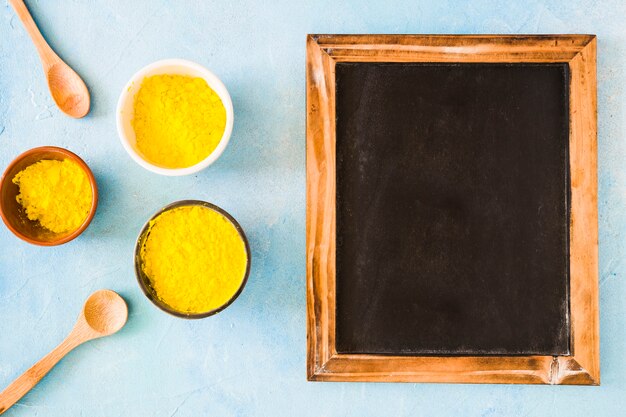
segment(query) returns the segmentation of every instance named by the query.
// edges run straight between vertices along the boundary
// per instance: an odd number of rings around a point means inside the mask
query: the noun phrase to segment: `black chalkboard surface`
[[[569,121],[568,97],[569,73],[568,64],[502,64],[340,63],[336,63],[336,352],[399,355],[565,355],[570,353],[569,286],[569,211],[570,187],[568,153]]]

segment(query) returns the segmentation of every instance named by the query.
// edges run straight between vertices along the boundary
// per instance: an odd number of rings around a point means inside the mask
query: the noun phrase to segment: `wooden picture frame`
[[[342,381],[555,384],[598,385],[600,381],[599,342],[597,186],[596,38],[592,35],[491,36],[457,35],[428,36],[418,35],[308,35],[307,40],[306,76],[307,138],[306,154],[307,168],[306,277],[307,299],[307,376],[311,381]],[[335,166],[335,66],[336,62],[429,62],[568,63],[570,70],[569,136],[571,188],[570,255],[570,290],[571,356],[391,356],[360,354],[338,354],[335,348]]]

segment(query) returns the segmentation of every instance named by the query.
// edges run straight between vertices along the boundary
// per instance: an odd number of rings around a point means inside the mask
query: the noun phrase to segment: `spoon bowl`
[[[82,316],[89,327],[101,336],[106,336],[117,332],[125,325],[128,315],[128,310],[125,301],[115,292],[108,290],[99,290],[92,294],[85,302],[82,312]]]
[[[51,94],[59,109],[69,116],[75,118],[82,118],[89,112],[90,106],[90,96],[87,88],[84,82],[76,72],[65,63],[59,59],[59,61],[53,64],[47,70],[46,76]]]

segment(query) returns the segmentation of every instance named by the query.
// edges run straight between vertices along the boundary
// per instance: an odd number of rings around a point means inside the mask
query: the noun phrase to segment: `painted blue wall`
[[[38,248],[19,241],[4,227],[0,227],[0,387],[4,386],[66,336],[87,294],[102,287],[117,290],[128,300],[131,310],[128,325],[117,335],[80,347],[6,415],[13,416],[233,416],[256,415],[293,416],[617,416],[626,414],[625,299],[626,170],[622,169],[625,162],[626,4],[623,0],[491,1],[294,1],[60,1],[28,0],[28,4],[51,45],[83,76],[92,93],[92,112],[83,120],[72,120],[57,111],[48,93],[35,50],[9,5],[0,2],[0,170],[22,151],[40,145],[59,145],[75,151],[91,165],[99,184],[102,199],[93,223],[79,239],[58,248]],[[305,376],[305,35],[309,33],[594,33],[598,35],[599,173],[601,337],[602,387],[307,383]],[[253,252],[253,267],[248,285],[236,303],[218,316],[200,321],[178,320],[157,310],[142,296],[133,276],[132,253],[135,238],[145,220],[163,205],[184,198],[206,199],[229,210],[247,231]],[[203,64],[220,76],[231,92],[235,108],[235,126],[231,143],[218,162],[198,175],[182,178],[161,177],[143,170],[129,158],[118,141],[113,110],[122,87],[134,72],[151,61],[171,57],[187,58]]]

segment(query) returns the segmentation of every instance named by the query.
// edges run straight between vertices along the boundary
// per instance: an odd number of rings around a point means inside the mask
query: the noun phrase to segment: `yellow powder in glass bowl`
[[[66,159],[61,161],[57,160],[42,160],[27,167],[16,175],[11,181],[19,187],[19,193],[16,197],[17,202],[24,208],[28,218],[33,221],[37,221],[45,228],[55,233],[64,233],[73,231],[79,228],[88,216],[91,207],[93,195],[88,176],[80,166],[71,160]]]
[[[157,75],[144,78],[134,100],[134,116],[132,122],[138,149],[149,162],[168,168],[183,168],[193,166],[208,157],[218,145],[223,135],[226,124],[226,110],[218,94],[212,90],[203,78],[178,75]]]
[[[141,267],[157,297],[175,311],[188,314],[197,314],[209,312],[228,303],[241,286],[246,274],[248,259],[245,243],[235,226],[222,214],[209,208],[200,206],[183,206],[165,211],[150,222],[145,240],[140,250]]]

